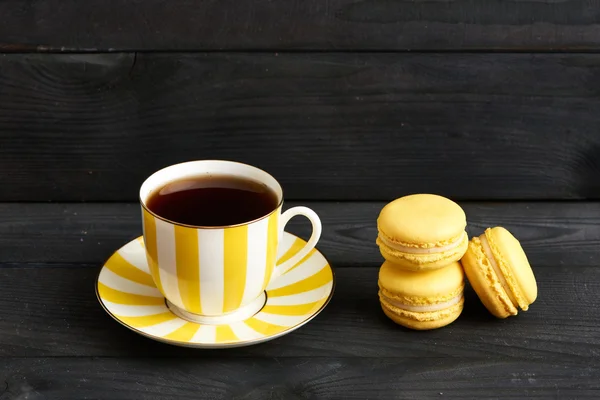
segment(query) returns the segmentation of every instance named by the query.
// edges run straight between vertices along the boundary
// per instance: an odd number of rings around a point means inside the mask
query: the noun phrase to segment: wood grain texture
[[[475,360],[466,358],[433,359],[397,358],[388,359],[306,358],[282,359],[267,359],[245,358],[235,360],[150,358],[142,359],[43,358],[23,359],[7,358],[0,367],[0,377],[7,389],[0,388],[0,400],[28,399],[75,400],[87,398],[116,400],[201,399],[245,399],[249,400],[280,399],[445,399],[486,398],[503,399],[541,399],[560,398],[597,399],[600,388],[600,368],[597,362],[564,363],[536,362],[518,362],[506,359]]]
[[[0,204],[0,262],[80,263],[97,266],[104,262],[114,251],[130,240],[141,235],[141,219],[139,206],[135,204]],[[600,259],[600,203],[572,202],[545,202],[499,203],[461,202],[468,218],[468,231],[471,236],[478,235],[490,226],[505,226],[520,239],[532,264],[537,268],[562,266],[569,267],[585,266],[597,267]],[[306,205],[312,208],[320,215],[324,228],[318,247],[335,267],[378,267],[382,260],[375,243],[377,234],[376,219],[385,202],[336,203],[332,202],[291,202],[285,204],[284,208],[296,205]],[[309,224],[302,218],[292,220],[287,230],[307,239],[310,232]]]
[[[532,361],[598,360],[600,353],[600,268],[549,267],[535,269],[539,290],[538,298],[528,311],[506,320],[495,319],[483,307],[471,289],[466,290],[465,310],[456,322],[442,329],[426,332],[410,331],[394,324],[385,317],[380,308],[377,295],[377,268],[336,268],[336,289],[333,299],[323,312],[307,325],[283,337],[267,343],[243,348],[220,351],[192,350],[154,342],[129,331],[106,314],[96,300],[94,287],[99,269],[60,265],[14,265],[1,264],[0,272],[0,365],[3,357],[87,356],[134,357],[163,356],[228,359],[242,357],[419,357],[511,358]]]
[[[163,166],[190,159],[219,158],[240,160],[266,169],[282,182],[288,199],[345,200],[389,200],[404,192],[434,192],[460,199],[600,199],[600,139],[596,127],[600,125],[600,54],[385,54],[355,53],[243,54],[209,53],[67,55],[12,54],[0,56],[0,183],[0,201],[137,201],[137,189],[145,177]]]
[[[255,2],[224,1],[148,0],[135,2],[120,0],[79,2],[75,0],[46,1],[14,0],[0,3],[0,15],[5,16],[0,31],[0,49],[7,51],[96,51],[137,50],[308,49],[316,50],[363,49],[375,50],[504,49],[514,50],[599,49],[600,17],[596,11],[600,5],[598,1],[568,0],[513,1],[489,0],[482,2],[474,0],[443,1],[335,0],[324,1],[314,0],[282,0]]]

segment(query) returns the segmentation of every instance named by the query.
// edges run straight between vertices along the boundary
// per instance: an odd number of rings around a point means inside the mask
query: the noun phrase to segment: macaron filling
[[[387,246],[395,250],[406,253],[413,254],[430,254],[441,253],[457,248],[464,240],[466,233],[465,231],[458,239],[445,246],[440,246],[429,248],[418,248],[405,246],[391,241],[382,235],[379,235],[379,239]]]
[[[430,312],[439,311],[453,306],[459,303],[463,295],[461,291],[461,293],[449,300],[443,302],[432,304],[419,306],[406,304],[402,303],[397,300],[393,299],[381,294],[381,297],[388,303],[396,307],[407,311],[416,312]]]
[[[488,241],[484,233],[479,238],[483,249],[486,256],[490,263],[502,287],[515,307],[519,307],[515,297],[506,280],[497,262],[496,261]]]

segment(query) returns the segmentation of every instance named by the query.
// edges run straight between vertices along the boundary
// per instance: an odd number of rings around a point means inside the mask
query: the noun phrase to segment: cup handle
[[[311,222],[312,228],[312,233],[306,245],[297,253],[288,260],[283,263],[276,266],[271,280],[284,274],[301,260],[313,249],[314,249],[322,233],[322,225],[320,219],[316,213],[309,208],[301,206],[288,209],[281,216],[281,232],[282,234],[288,222],[295,216],[304,216]]]

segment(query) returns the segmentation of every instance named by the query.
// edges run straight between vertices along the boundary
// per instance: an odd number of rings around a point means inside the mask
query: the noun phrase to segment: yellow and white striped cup
[[[245,319],[260,311],[265,301],[265,290],[270,282],[297,264],[316,246],[322,231],[320,219],[314,211],[305,207],[293,207],[282,214],[283,195],[281,186],[269,173],[252,166],[236,162],[216,160],[201,160],[172,165],[154,173],[141,186],[140,193],[143,221],[143,232],[147,258],[153,280],[173,312],[183,318],[200,323],[222,324]],[[146,205],[152,193],[171,181],[213,174],[236,176],[260,182],[272,190],[278,196],[278,206],[270,213],[256,220],[234,226],[214,227],[199,227],[182,224],[167,220],[149,210]],[[290,219],[298,214],[308,218],[312,225],[312,234],[305,247],[290,259],[276,266],[277,250],[285,226]]]

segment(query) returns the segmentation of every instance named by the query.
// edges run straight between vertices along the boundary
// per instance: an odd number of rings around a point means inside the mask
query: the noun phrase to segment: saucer
[[[332,297],[334,288],[334,275],[329,263],[316,248],[297,264],[272,282],[266,290],[266,300],[258,312],[242,321],[218,325],[196,323],[180,317],[169,308],[165,299],[154,284],[146,259],[143,237],[139,237],[126,244],[112,255],[101,269],[96,285],[96,294],[101,304],[110,316],[130,330],[152,339],[174,345],[197,348],[222,348],[246,346],[261,343],[277,338],[293,331],[307,323],[323,310]],[[279,247],[278,264],[290,258],[300,250],[307,242],[292,234],[284,232]]]

